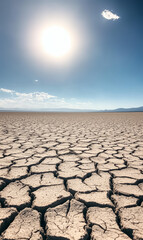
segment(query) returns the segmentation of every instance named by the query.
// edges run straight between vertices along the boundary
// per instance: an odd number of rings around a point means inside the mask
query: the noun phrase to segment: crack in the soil
[[[15,212],[12,213],[11,216],[4,219],[3,223],[1,223],[0,230],[0,237],[1,235],[9,226],[13,221],[17,215],[19,213],[15,211]]]

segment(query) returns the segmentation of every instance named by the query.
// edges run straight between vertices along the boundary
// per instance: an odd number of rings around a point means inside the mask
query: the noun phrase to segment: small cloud
[[[2,92],[9,93],[14,93],[14,91],[9,89],[0,88],[1,93]]]
[[[120,17],[117,15],[106,9],[100,14],[106,19],[109,20],[118,20]]]
[[[35,82],[36,82],[40,81],[36,79]]]

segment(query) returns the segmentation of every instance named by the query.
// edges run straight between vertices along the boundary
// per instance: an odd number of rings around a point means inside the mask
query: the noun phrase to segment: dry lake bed
[[[0,235],[0,239],[7,240],[80,240],[84,239],[91,240],[128,240],[130,239],[139,240],[143,239],[143,113],[0,113]]]

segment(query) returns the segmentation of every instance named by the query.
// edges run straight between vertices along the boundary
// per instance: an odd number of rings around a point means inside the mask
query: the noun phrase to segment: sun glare
[[[44,49],[46,53],[50,56],[54,58],[62,58],[68,55],[70,52],[72,48],[72,38],[70,34],[67,30],[62,27],[58,26],[52,26],[44,30],[42,38],[43,44]]]

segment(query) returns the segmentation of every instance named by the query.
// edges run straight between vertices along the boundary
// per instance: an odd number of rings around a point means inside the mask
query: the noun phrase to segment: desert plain
[[[28,113],[0,112],[0,240],[61,240],[128,240],[130,239],[139,240],[143,239],[143,113]]]

